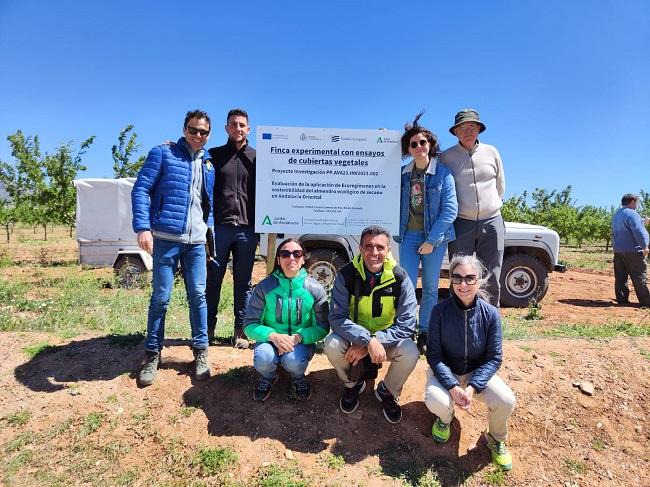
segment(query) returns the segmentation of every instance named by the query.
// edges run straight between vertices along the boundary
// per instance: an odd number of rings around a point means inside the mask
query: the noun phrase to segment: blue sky
[[[578,204],[616,205],[624,192],[650,191],[650,174],[646,143],[650,129],[650,4],[647,0],[495,1],[436,2],[432,1],[225,2],[115,1],[108,2],[0,0],[0,160],[12,161],[6,136],[18,130],[40,137],[42,150],[51,152],[62,143],[98,136],[83,162],[89,167],[82,177],[112,177],[111,149],[121,128],[133,122],[144,152],[162,141],[180,137],[185,111],[200,106],[213,117],[213,134],[208,146],[220,145],[226,140],[222,127],[227,109],[240,105],[249,111],[252,125],[280,125],[314,127],[399,129],[422,108],[427,109],[422,123],[439,135],[444,149],[457,141],[448,131],[456,111],[469,106],[478,109],[488,128],[480,140],[497,146],[503,158],[508,196],[539,187],[556,190],[572,184]]]

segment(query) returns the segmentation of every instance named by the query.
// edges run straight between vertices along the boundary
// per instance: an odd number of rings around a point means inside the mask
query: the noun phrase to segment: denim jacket
[[[432,159],[425,174],[424,211],[424,231],[426,235],[426,241],[435,247],[447,242],[455,240],[455,233],[453,223],[457,216],[458,206],[454,181],[450,170],[444,165],[438,163],[436,159]],[[406,231],[409,215],[409,206],[411,179],[411,173],[415,164],[413,160],[403,168],[401,176],[400,219],[399,235],[394,236],[394,240],[400,244]]]

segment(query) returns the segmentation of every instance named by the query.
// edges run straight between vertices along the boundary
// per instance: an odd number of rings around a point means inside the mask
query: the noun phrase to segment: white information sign
[[[303,233],[359,235],[366,226],[373,224],[381,225],[394,234],[399,231],[400,185],[401,161],[400,132],[389,130],[362,130],[258,126],[256,139],[257,167],[255,231],[261,233]]]

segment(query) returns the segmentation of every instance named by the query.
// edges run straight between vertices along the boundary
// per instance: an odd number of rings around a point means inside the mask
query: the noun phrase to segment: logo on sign
[[[271,140],[272,138],[272,134],[270,133],[263,133],[262,135],[262,139],[267,140]]]
[[[267,215],[263,218],[262,225],[272,225],[272,222],[269,216]]]
[[[399,142],[396,140],[394,140],[389,137],[383,137],[379,136],[376,142],[377,143],[389,143],[394,144]]]
[[[334,136],[331,136],[331,142],[339,142],[340,140],[340,136],[336,135],[332,135]]]

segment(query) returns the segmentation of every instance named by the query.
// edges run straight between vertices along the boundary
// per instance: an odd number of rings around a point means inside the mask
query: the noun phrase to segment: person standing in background
[[[486,290],[490,296],[489,302],[494,306],[499,306],[500,292],[500,276],[504,250],[505,230],[504,222],[500,211],[505,190],[505,178],[500,155],[496,148],[478,141],[478,135],[487,129],[485,125],[480,119],[478,112],[473,109],[463,109],[456,114],[454,124],[448,131],[458,138],[459,143],[440,154],[439,160],[451,170],[455,181],[456,193],[458,200],[458,217],[454,224],[456,239],[448,244],[450,260],[455,254],[476,255],[486,267],[489,273]]]
[[[647,216],[642,219],[636,210],[640,196],[632,194],[625,194],[622,198],[621,203],[622,207],[615,213],[612,219],[613,247],[614,255],[615,291],[616,301],[620,304],[629,304],[628,276],[631,278],[638,301],[643,306],[650,306],[650,292],[647,285],[647,266],[645,260],[649,252],[649,234],[645,227],[649,220]]]

